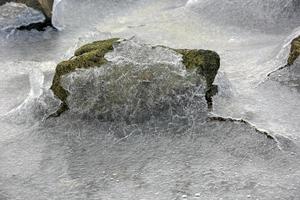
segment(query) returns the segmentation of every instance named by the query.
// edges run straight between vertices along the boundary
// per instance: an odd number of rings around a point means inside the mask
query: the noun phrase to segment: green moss
[[[215,77],[216,76],[220,66],[220,59],[219,55],[215,52],[207,50],[203,50],[191,49],[193,50],[185,49],[173,49],[177,52],[183,55],[183,63],[186,67],[188,69],[196,69],[198,73],[205,77],[207,83],[207,87],[210,88],[212,87]]]
[[[193,50],[185,49],[173,49],[178,53],[179,53],[183,55],[183,63],[189,71],[190,70],[196,69],[199,74],[205,77],[207,86],[205,95],[209,110],[210,109],[212,109],[212,98],[218,91],[218,87],[215,85],[213,85],[216,76],[220,66],[220,58],[218,54],[216,52],[208,50],[203,50],[191,49]]]
[[[293,40],[291,45],[291,49],[288,60],[288,65],[292,65],[296,59],[300,56],[300,36],[299,36]]]
[[[74,54],[75,55],[73,59],[59,63],[56,69],[55,74],[51,88],[55,96],[59,98],[62,102],[62,104],[58,111],[52,116],[58,116],[65,111],[69,109],[66,101],[69,94],[62,86],[61,81],[62,76],[71,73],[77,69],[84,68],[99,67],[108,62],[104,57],[106,53],[113,50],[113,44],[117,43],[119,39],[117,38],[112,38],[112,39],[101,41],[97,41],[83,46],[76,50]],[[218,71],[220,64],[220,58],[218,54],[212,51],[207,50],[185,49],[172,49],[183,56],[183,63],[188,70],[192,70],[196,69],[198,73],[205,77],[207,85],[206,97],[209,107],[211,102],[212,97],[217,91],[217,86],[214,86],[213,83]]]
[[[104,64],[108,62],[104,57],[106,53],[113,50],[113,44],[120,40],[117,38],[113,38],[111,39],[102,41],[94,42],[90,44],[85,45],[75,51],[75,58],[70,60],[59,63],[56,68],[55,74],[51,88],[55,96],[59,98],[62,102],[60,109],[53,115],[58,116],[69,108],[66,103],[66,100],[69,94],[61,85],[61,80],[62,76],[70,73],[78,69],[82,68],[99,67]]]

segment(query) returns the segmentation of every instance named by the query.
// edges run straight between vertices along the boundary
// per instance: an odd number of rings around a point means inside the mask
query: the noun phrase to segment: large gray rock
[[[104,119],[113,120],[122,118],[131,119],[144,119],[152,115],[156,116],[171,110],[173,114],[180,115],[186,111],[187,107],[198,106],[198,110],[202,110],[206,114],[207,106],[211,109],[212,97],[217,91],[217,87],[213,85],[214,80],[220,65],[220,58],[218,54],[212,51],[207,50],[187,49],[173,49],[163,46],[152,46],[132,40],[125,40],[115,38],[107,40],[94,42],[83,46],[75,51],[74,57],[68,61],[64,61],[58,64],[51,89],[56,97],[60,99],[62,103],[60,108],[55,115],[57,116],[69,109],[73,112],[94,114]]]

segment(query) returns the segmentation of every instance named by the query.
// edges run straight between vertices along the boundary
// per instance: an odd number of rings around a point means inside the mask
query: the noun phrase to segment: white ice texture
[[[215,21],[219,23],[224,21],[231,25],[235,25],[252,29],[264,29],[265,31],[269,31],[280,27],[281,31],[286,28],[290,29],[295,27],[296,24],[299,24],[300,14],[300,0],[263,0],[265,1],[257,0],[192,0],[188,0],[187,6],[191,8],[202,15],[206,16],[211,20]]]
[[[0,116],[14,108],[14,112],[10,112],[9,119],[0,117],[0,200],[29,199],[58,199],[62,200],[79,199],[157,199],[161,200],[180,199],[249,199],[271,200],[278,199],[300,199],[300,153],[299,149],[300,93],[294,86],[285,84],[282,80],[291,81],[290,77],[299,67],[299,60],[292,67],[277,71],[285,64],[290,48],[290,41],[300,34],[299,30],[283,30],[299,27],[299,0],[231,0],[201,0],[180,8],[175,2],[187,2],[187,0],[65,0],[55,2],[54,23],[66,28],[61,31],[18,31],[11,33],[9,38],[0,36]],[[77,71],[65,77],[65,85],[71,92],[69,104],[73,109],[56,118],[50,118],[41,122],[50,113],[56,111],[58,102],[49,89],[56,66],[61,60],[69,59],[74,50],[86,43],[111,37],[129,38],[134,35],[148,43],[181,48],[210,49],[216,51],[221,57],[221,67],[215,82],[219,87],[219,93],[214,98],[213,112],[217,115],[249,121],[254,127],[245,122],[232,120],[202,120],[206,113],[201,80],[198,88],[194,86],[194,79],[186,80],[189,74],[182,70],[179,56],[173,52],[157,48],[152,49],[132,41],[115,46],[115,50],[105,56],[110,64],[97,68]],[[165,110],[151,119],[143,118],[144,113],[154,114],[166,102],[171,104],[173,114]],[[141,77],[143,73],[150,75],[161,69],[158,63],[168,67],[150,82]],[[129,99],[118,104],[108,100],[116,94],[128,95]],[[102,115],[115,121],[104,121],[80,117],[80,113],[86,116]],[[117,114],[113,118],[97,107],[98,102]],[[268,138],[255,127],[276,135],[276,140]],[[266,78],[271,71],[276,78],[277,72],[282,73],[278,80]],[[147,66],[147,56],[142,56],[140,51],[156,59]],[[156,92],[156,87],[167,88],[162,92]],[[32,68],[42,70],[43,75],[38,71],[30,72]],[[183,103],[176,106],[180,96]],[[132,52],[124,51],[133,45]],[[188,88],[181,93],[183,87],[183,82]],[[178,82],[171,84],[175,75]],[[132,108],[137,108],[138,113],[131,112]],[[138,7],[132,6],[137,2],[142,4]],[[134,122],[144,119],[144,124]],[[137,104],[136,100],[141,100],[142,104]],[[128,113],[123,112],[127,105]],[[150,89],[143,93],[146,86]],[[123,118],[129,120],[119,122]]]
[[[177,115],[187,117],[194,110],[198,110],[199,117],[204,117],[206,116],[205,87],[202,77],[194,72],[187,72],[182,62],[182,56],[174,51],[164,47],[153,47],[149,45],[141,44],[133,40],[126,40],[114,46],[114,51],[106,54],[105,58],[110,62],[102,66],[89,69],[78,70],[63,77],[63,86],[70,94],[68,98],[68,103],[70,110],[76,113],[87,114],[99,117],[105,120],[112,120],[117,121],[121,120],[132,121],[143,121],[149,119],[153,116],[161,116],[171,118]]]
[[[43,22],[45,20],[45,16],[39,11],[38,11],[23,4],[16,3],[10,2],[12,3],[7,3],[2,6],[0,6],[0,31],[8,31],[22,26],[26,26],[35,23]]]

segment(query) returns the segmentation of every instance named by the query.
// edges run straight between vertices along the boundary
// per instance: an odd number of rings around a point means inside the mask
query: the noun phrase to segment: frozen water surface
[[[0,31],[9,31],[22,26],[26,26],[33,23],[43,22],[45,19],[44,15],[41,12],[28,7],[26,5],[17,3],[14,3],[10,2],[12,3],[7,3],[0,7]]]
[[[271,0],[261,1],[239,0],[232,1],[204,0],[116,0],[112,1],[96,0],[64,0],[55,2],[53,23],[61,30],[57,31],[50,28],[43,32],[10,30],[0,32],[0,128],[0,200],[31,199],[173,199],[232,199],[289,200],[300,199],[300,175],[299,138],[300,126],[299,59],[290,67],[279,70],[286,62],[292,39],[300,34],[300,6],[297,0]],[[64,86],[71,91],[70,101],[74,108],[84,104],[83,94],[89,96],[88,101],[94,102],[106,96],[98,90],[107,90],[106,95],[114,95],[114,91],[123,92],[129,107],[136,107],[137,101],[161,88],[168,90],[181,85],[166,84],[176,75],[181,77],[180,82],[189,86],[185,93],[174,93],[175,97],[184,96],[186,100],[181,104],[176,103],[176,98],[165,98],[165,102],[177,105],[171,108],[177,112],[163,112],[141,121],[127,118],[135,112],[122,112],[123,107],[111,105],[106,107],[117,114],[117,120],[106,120],[96,118],[91,108],[66,112],[59,118],[46,118],[55,111],[59,103],[49,90],[56,64],[62,60],[70,58],[76,48],[87,42],[114,37],[133,38],[121,44],[105,57],[113,63],[104,69],[93,69],[75,72],[64,77]],[[221,56],[221,68],[215,83],[219,85],[219,93],[214,98],[214,110],[208,113],[203,98],[203,88],[193,87],[195,82],[184,80],[188,75],[182,67],[180,55],[158,48],[152,49],[142,43],[165,45],[176,48],[195,48],[216,50]],[[125,83],[131,86],[132,90],[143,91],[138,77],[146,71],[152,73],[162,71],[156,82],[141,96],[126,96]],[[10,15],[0,18],[0,27],[16,28],[15,23],[32,21],[31,14],[23,18],[16,18],[19,7],[6,5],[0,8]],[[153,97],[145,110],[142,105],[135,118],[139,119],[158,109],[152,103],[158,100]],[[117,83],[114,78],[103,87],[102,82],[110,77],[123,78],[123,71],[127,71],[122,87],[116,88]],[[79,86],[82,82],[94,91],[89,94]],[[228,116],[227,120],[213,116]],[[124,68],[115,68],[118,64]]]
[[[71,111],[80,114],[84,113],[108,120],[118,121],[124,120],[130,123],[133,121],[140,122],[150,119],[152,117],[157,117],[164,113],[164,115],[181,116],[182,120],[187,117],[187,110],[194,109],[198,110],[197,115],[201,116],[201,112],[207,113],[207,106],[205,98],[205,84],[204,77],[196,75],[196,73],[187,71],[182,63],[182,56],[169,48],[145,45],[133,40],[126,40],[114,45],[114,51],[107,53],[104,57],[110,62],[103,66],[85,70],[78,70],[62,77],[62,86],[69,92],[68,101],[68,105]]]

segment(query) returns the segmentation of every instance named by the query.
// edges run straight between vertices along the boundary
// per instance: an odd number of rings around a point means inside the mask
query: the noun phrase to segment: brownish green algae
[[[208,50],[188,49],[173,49],[178,53],[182,54],[183,58],[183,63],[188,70],[195,69],[197,70],[197,73],[205,77],[207,86],[206,91],[206,95],[205,95],[209,110],[210,109],[212,109],[212,98],[218,91],[217,85],[213,85],[216,76],[220,66],[220,58],[218,54],[216,52]]]
[[[298,37],[293,40],[291,44],[291,48],[288,60],[288,65],[292,65],[295,61],[300,55],[300,34]]]
[[[105,54],[113,50],[113,45],[120,41],[119,37],[101,41],[96,41],[92,43],[84,45],[75,51],[73,58],[67,61],[63,61],[57,65],[51,89],[56,97],[60,99],[62,103],[58,111],[51,116],[58,116],[64,112],[68,109],[67,101],[68,93],[61,85],[61,78],[65,75],[75,71],[77,69],[83,68],[85,69],[93,67],[100,67],[108,62],[105,58]],[[205,77],[207,86],[206,97],[207,102],[209,107],[211,107],[212,101],[212,97],[217,91],[217,86],[214,86],[213,83],[218,71],[220,64],[220,59],[219,55],[215,52],[209,50],[187,49],[171,49],[183,56],[183,64],[186,66],[187,70],[195,70],[201,75]]]
[[[56,97],[62,101],[62,104],[59,110],[53,115],[59,115],[68,109],[66,101],[69,94],[61,85],[61,78],[65,75],[75,71],[77,69],[84,68],[99,67],[104,64],[108,62],[104,57],[106,53],[107,53],[113,50],[113,44],[118,42],[119,38],[113,38],[108,40],[98,41],[85,45],[81,47],[75,51],[74,58],[67,61],[64,61],[58,64],[56,68],[55,73],[52,84],[51,89]]]

